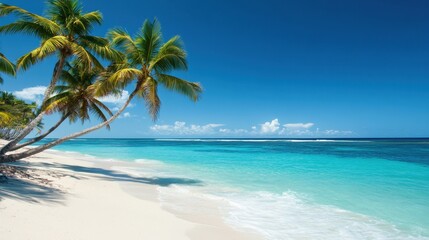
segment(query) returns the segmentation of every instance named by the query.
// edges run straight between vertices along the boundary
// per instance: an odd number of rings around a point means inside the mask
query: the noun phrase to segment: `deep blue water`
[[[157,160],[165,164],[158,170],[167,175],[184,176],[202,181],[206,192],[227,199],[237,208],[230,208],[229,222],[258,230],[269,239],[292,239],[305,237],[323,239],[341,238],[346,239],[425,239],[429,237],[429,139],[333,139],[323,140],[301,139],[296,140],[288,139],[76,139],[57,147],[56,150],[76,151],[104,158],[131,161]]]

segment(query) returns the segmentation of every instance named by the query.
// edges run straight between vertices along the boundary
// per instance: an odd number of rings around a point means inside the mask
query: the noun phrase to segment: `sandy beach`
[[[21,239],[149,239],[167,239],[261,239],[255,235],[246,233],[241,230],[234,229],[223,222],[221,214],[217,216],[201,214],[182,216],[166,210],[158,199],[158,187],[167,188],[173,186],[178,179],[152,178],[144,178],[113,170],[113,167],[121,163],[100,161],[81,154],[60,152],[50,150],[14,164],[22,171],[21,177],[11,178],[5,183],[0,183],[0,235],[2,239],[16,240]],[[216,211],[217,205],[208,205],[203,207]],[[200,209],[203,214],[208,209]]]

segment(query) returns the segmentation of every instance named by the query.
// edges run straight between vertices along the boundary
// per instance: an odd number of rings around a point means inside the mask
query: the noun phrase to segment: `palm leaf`
[[[71,104],[71,99],[72,93],[69,91],[64,91],[66,92],[61,92],[49,98],[41,108],[43,110],[49,114],[50,114],[56,111],[63,111],[66,107],[66,106]]]
[[[113,116],[113,114],[109,108],[104,104],[100,101],[95,98],[92,98],[91,101],[95,104],[103,109],[111,116]]]
[[[22,19],[21,22],[34,23],[26,27],[24,27],[28,32],[32,27],[35,31],[31,34],[37,33],[35,32],[44,33],[40,36],[51,36],[55,35],[59,33],[61,29],[59,25],[53,21],[47,18],[29,12],[23,9],[18,7],[0,3],[0,16],[5,16],[13,13]],[[37,30],[36,26],[37,24]]]
[[[78,16],[75,21],[75,24],[80,24],[83,29],[87,32],[89,32],[92,28],[94,24],[96,24],[101,25],[103,18],[101,12],[97,11],[92,11],[94,12],[91,12]]]
[[[190,98],[191,100],[196,101],[198,100],[202,91],[201,85],[198,83],[190,82],[170,75],[164,74],[157,74],[157,80],[168,89],[176,91]]]
[[[86,71],[90,71],[91,66],[93,66],[99,69],[103,69],[102,65],[94,55],[93,55],[82,46],[72,42],[71,47],[72,51],[75,56],[75,59],[78,65],[84,66],[87,69],[83,69]]]
[[[97,105],[92,102],[89,105],[89,109],[93,115],[94,115],[100,119],[104,122],[108,120],[107,119],[103,112]],[[108,124],[107,123],[106,127],[109,131],[110,129],[110,125]]]
[[[151,62],[149,68],[151,70],[153,69],[159,72],[168,72],[174,70],[187,70],[187,66],[186,55],[187,55],[183,48],[183,44],[179,36],[175,36],[165,43],[161,47],[158,53],[155,58]]]
[[[153,22],[145,21],[141,30],[140,34],[137,35],[135,42],[144,59],[143,59],[147,64],[151,61],[153,57],[157,55],[159,49],[162,43],[162,39],[161,28],[159,22],[155,19]],[[142,61],[141,64],[145,64]]]
[[[24,21],[20,20],[3,26],[0,26],[0,32],[3,33],[20,33],[20,32],[40,37],[40,38],[45,39],[49,38],[53,36],[52,32],[47,30],[42,26],[41,25],[31,21]]]
[[[142,75],[142,71],[138,69],[132,68],[123,68],[125,69],[121,69],[113,73],[107,80],[109,82],[113,85],[111,86],[119,87],[123,88],[124,87],[132,80],[137,78]]]
[[[66,37],[62,36],[55,36],[53,37],[48,39],[42,42],[41,46],[26,54],[19,58],[17,62],[17,69],[23,69],[25,70],[36,63],[53,54],[59,49],[63,48],[65,46],[69,43]]]
[[[107,39],[100,37],[90,36],[86,35],[84,36],[80,36],[80,38],[82,46],[89,49],[98,55],[105,59],[115,62],[120,62],[124,60],[124,57],[122,53],[116,50],[112,47]]]
[[[157,120],[160,108],[161,102],[158,96],[157,89],[157,82],[152,78],[148,78],[143,84],[137,93],[137,94],[145,100],[145,103],[150,115],[151,115],[153,121]]]
[[[116,28],[118,29],[109,30],[108,34],[108,38],[112,43],[117,48],[121,51],[124,52],[127,57],[127,58],[133,65],[136,64],[141,64],[143,61],[143,56],[141,52],[136,45],[133,39],[132,38],[125,30]]]
[[[14,75],[16,74],[15,69],[15,68],[14,64],[9,61],[1,52],[0,54],[0,72],[3,72],[7,74],[15,76]]]

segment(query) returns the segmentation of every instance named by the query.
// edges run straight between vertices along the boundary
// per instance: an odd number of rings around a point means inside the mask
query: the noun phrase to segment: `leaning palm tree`
[[[0,72],[1,72],[14,76],[16,72],[15,73],[15,68],[14,64],[7,59],[1,52],[0,54]],[[0,84],[4,83],[3,82],[3,80],[0,75]]]
[[[96,55],[109,60],[117,60],[122,58],[121,54],[111,48],[107,39],[90,35],[90,32],[95,24],[101,24],[102,20],[102,14],[98,11],[83,13],[81,5],[78,0],[48,0],[47,4],[48,6],[46,17],[31,13],[19,7],[0,3],[0,17],[11,14],[17,15],[18,20],[14,22],[0,27],[0,33],[10,33],[21,32],[37,36],[41,41],[40,46],[18,59],[16,68],[25,70],[36,63],[52,55],[57,55],[58,59],[54,69],[52,78],[44,94],[43,105],[50,96],[59,78],[64,65],[68,58],[73,57],[89,70],[93,67],[102,68],[101,64],[95,56]],[[32,131],[42,119],[45,112],[41,110],[41,113],[13,140],[6,145],[0,150],[0,154],[4,154]]]
[[[134,89],[122,107],[111,117],[107,121],[81,131],[20,153],[0,156],[0,163],[14,161],[36,154],[70,139],[78,137],[103,127],[109,124],[117,118],[126,108],[131,101],[136,96],[141,97],[145,101],[150,114],[155,121],[157,118],[160,106],[160,101],[157,90],[159,84],[164,86],[168,89],[181,93],[188,97],[193,101],[197,101],[202,91],[200,84],[187,81],[171,75],[169,73],[174,70],[187,70],[186,54],[179,36],[176,36],[164,43],[162,37],[160,25],[156,19],[152,22],[146,21],[138,34],[133,39],[125,30],[116,29],[112,30],[108,35],[117,48],[124,52],[128,61],[119,64],[111,65],[109,73],[105,73],[104,78],[95,83],[97,95],[105,95],[115,88],[123,88],[135,80],[135,85]]]
[[[60,77],[60,82],[64,84],[56,86],[55,90],[56,94],[50,98],[45,102],[45,106],[42,106],[43,110],[49,114],[51,113],[58,112],[61,114],[60,120],[44,133],[21,144],[19,144],[11,148],[11,151],[30,145],[43,139],[56,129],[68,118],[71,124],[79,120],[83,123],[88,120],[90,120],[90,115],[92,115],[103,121],[107,121],[106,112],[109,116],[113,115],[108,107],[96,98],[95,93],[94,85],[93,85],[101,72],[98,68],[94,68],[89,71],[85,69],[86,67],[80,63],[74,62],[71,64],[67,63]],[[110,125],[106,125],[106,129],[110,129]]]

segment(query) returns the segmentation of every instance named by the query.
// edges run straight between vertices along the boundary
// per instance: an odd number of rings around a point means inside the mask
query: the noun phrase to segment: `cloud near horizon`
[[[272,137],[276,136],[281,137],[301,137],[346,136],[354,133],[352,131],[332,130],[319,130],[319,128],[312,130],[314,123],[287,123],[282,125],[277,118],[270,121],[251,127],[251,129],[234,129],[224,128],[225,124],[218,124],[194,125],[196,124],[188,125],[184,122],[177,121],[172,125],[167,124],[163,125],[159,125],[157,124],[150,127],[150,130],[154,133],[162,135],[196,135],[200,136],[205,135],[226,136],[231,137]]]
[[[172,125],[159,125],[157,124],[150,127],[150,130],[154,132],[158,133],[162,135],[175,135],[173,134],[180,135],[206,135],[213,134],[217,132],[219,132],[219,128],[225,125],[221,124],[217,124],[213,123],[204,125],[199,125],[191,124],[193,125],[188,125],[184,122],[177,121]]]
[[[261,125],[260,132],[263,134],[272,134],[278,131],[280,127],[280,124],[278,119],[275,119],[270,122],[266,122],[262,124]]]

